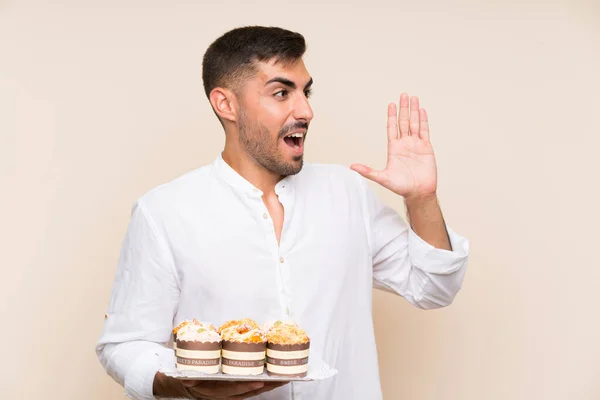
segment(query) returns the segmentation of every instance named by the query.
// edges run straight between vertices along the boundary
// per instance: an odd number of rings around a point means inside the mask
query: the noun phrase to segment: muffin
[[[224,374],[247,375],[259,375],[264,372],[264,368],[266,348],[266,335],[253,320],[249,319],[228,321],[218,329],[222,337],[222,371]]]
[[[210,374],[215,374],[219,372],[221,357],[221,337],[210,324],[194,323],[190,323],[178,330],[175,351],[177,369],[181,371],[186,370],[192,370]]]
[[[275,323],[269,324],[265,327],[267,339],[266,362],[268,375],[274,376],[297,377],[306,377],[308,370],[308,360],[310,343],[310,339],[305,331],[292,321],[287,322],[277,321]]]
[[[195,319],[189,320],[185,320],[181,322],[173,329],[173,333],[174,349],[177,350],[177,340],[178,334],[183,333],[189,331],[196,331],[201,328],[214,331],[216,332],[217,330],[212,324],[208,323],[203,323],[194,318]]]

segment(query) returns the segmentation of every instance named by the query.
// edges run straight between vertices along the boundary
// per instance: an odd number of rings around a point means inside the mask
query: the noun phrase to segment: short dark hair
[[[222,87],[230,89],[237,93],[237,88],[243,81],[256,73],[256,63],[268,61],[273,59],[277,62],[292,63],[300,59],[306,51],[306,45],[304,37],[298,33],[276,27],[248,26],[230,30],[217,39],[208,47],[203,59],[203,69],[202,74],[205,91],[207,98],[215,87]]]

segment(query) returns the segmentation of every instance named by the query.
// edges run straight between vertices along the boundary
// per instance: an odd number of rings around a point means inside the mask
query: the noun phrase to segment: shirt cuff
[[[421,270],[428,273],[441,274],[450,274],[461,268],[466,262],[468,258],[469,246],[469,240],[459,235],[446,226],[453,251],[436,248],[423,240],[412,229],[409,229],[408,244],[409,257],[412,265]]]
[[[154,377],[159,370],[165,371],[175,369],[175,363],[174,354],[173,350],[161,346],[160,348],[154,348],[143,353],[133,362],[124,380],[124,387],[126,396],[135,400],[155,400],[153,393],[153,389]]]

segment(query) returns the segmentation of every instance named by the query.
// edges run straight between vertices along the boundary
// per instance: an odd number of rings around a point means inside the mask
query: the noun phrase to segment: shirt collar
[[[263,192],[243,177],[228,164],[224,161],[221,152],[213,163],[216,173],[227,183],[231,186],[251,196],[262,197]],[[275,185],[275,192],[278,194],[283,191],[292,190],[294,178],[294,176],[292,175],[284,178]]]

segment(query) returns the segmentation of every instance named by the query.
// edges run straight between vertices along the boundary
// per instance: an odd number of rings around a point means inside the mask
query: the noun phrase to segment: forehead
[[[256,83],[260,84],[264,86],[268,81],[276,77],[286,78],[292,81],[301,87],[303,87],[311,78],[302,59],[290,63],[276,62],[273,60],[266,62],[260,62],[256,64],[257,72],[252,79]]]

